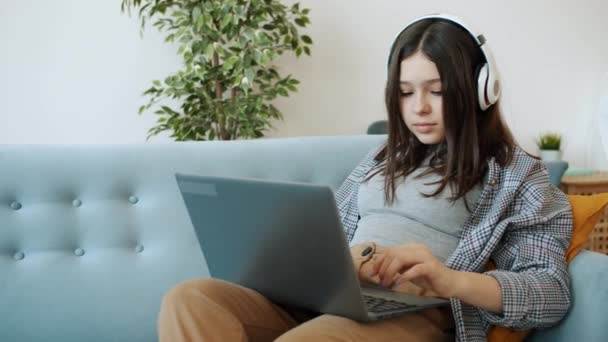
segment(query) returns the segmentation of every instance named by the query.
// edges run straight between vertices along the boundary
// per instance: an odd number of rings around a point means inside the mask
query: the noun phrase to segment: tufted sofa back
[[[226,142],[207,142],[125,145],[6,145],[0,146],[0,318],[0,341],[156,341],[156,317],[163,294],[174,285],[189,278],[209,276],[174,178],[174,172],[196,174],[255,177],[327,184],[335,189],[363,156],[383,140],[377,136],[337,136]]]

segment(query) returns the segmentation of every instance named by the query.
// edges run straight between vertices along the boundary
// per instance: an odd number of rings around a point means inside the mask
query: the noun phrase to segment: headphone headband
[[[447,14],[430,14],[416,19],[408,24],[396,37],[390,49],[388,63],[387,67],[390,66],[391,59],[398,37],[412,25],[417,22],[428,19],[439,19],[448,21],[459,26],[469,33],[474,40],[484,56],[485,62],[480,69],[478,77],[478,98],[481,109],[485,110],[497,102],[501,92],[499,77],[493,56],[486,42],[485,37],[481,34],[477,34],[469,25],[465,24],[463,20],[453,15]]]

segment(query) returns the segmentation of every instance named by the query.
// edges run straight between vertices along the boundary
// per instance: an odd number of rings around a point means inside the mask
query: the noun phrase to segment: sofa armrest
[[[528,340],[536,342],[543,341],[604,341],[608,335],[608,256],[584,250],[571,261],[569,269],[571,273],[573,303],[566,317],[555,327],[536,331]]]

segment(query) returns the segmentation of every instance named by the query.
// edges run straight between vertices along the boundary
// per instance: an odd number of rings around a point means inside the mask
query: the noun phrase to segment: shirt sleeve
[[[570,279],[565,255],[570,241],[572,229],[572,211],[566,195],[550,184],[546,170],[539,161],[540,166],[530,173],[522,183],[512,205],[512,211],[518,213],[506,219],[510,220],[502,240],[492,255],[498,269],[484,273],[495,278],[501,284],[503,311],[501,315],[479,308],[482,317],[493,325],[510,327],[519,330],[523,330],[554,325],[564,317],[571,305]]]

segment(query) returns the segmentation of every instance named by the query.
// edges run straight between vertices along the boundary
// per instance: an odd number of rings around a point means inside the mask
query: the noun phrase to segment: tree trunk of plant
[[[231,130],[231,140],[236,138],[238,136],[239,120],[239,116],[235,115],[236,118],[232,125]],[[233,87],[232,90],[231,94],[231,98],[233,102],[233,104],[236,102],[237,98],[238,91],[236,87]],[[236,110],[236,106],[232,106],[235,108]]]
[[[222,85],[220,81],[216,79],[215,83],[216,101],[217,99],[216,111],[217,121],[218,119],[219,132],[216,132],[218,136],[220,136],[222,140],[230,140],[230,134],[227,132],[226,127],[225,116],[223,115],[222,100],[223,102],[222,89]],[[214,52],[213,57],[213,66],[219,66],[219,56],[217,52]]]

